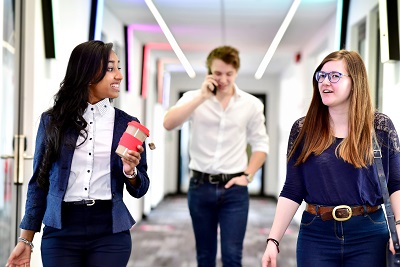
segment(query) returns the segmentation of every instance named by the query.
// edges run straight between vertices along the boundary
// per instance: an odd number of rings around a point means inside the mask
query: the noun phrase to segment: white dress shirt
[[[115,116],[115,110],[111,105],[108,98],[107,98],[93,105],[89,104],[83,115],[84,118],[88,124],[87,129],[88,133],[87,140],[82,144],[84,137],[78,136],[77,145],[73,156],[70,175],[64,201],[78,201],[84,199],[100,199],[107,200],[111,199],[110,162],[111,149]]]
[[[244,171],[247,167],[248,161],[248,157],[246,149],[248,144],[250,144],[252,151],[269,152],[269,138],[266,132],[264,109],[262,102],[257,98],[252,95],[241,90],[235,85],[235,91],[225,111],[214,95],[199,106],[198,106],[189,118],[190,124],[190,143],[189,147],[190,159],[189,168],[202,172],[214,174],[220,173],[231,174]],[[176,104],[179,105],[188,101],[199,95],[201,90],[187,91]]]

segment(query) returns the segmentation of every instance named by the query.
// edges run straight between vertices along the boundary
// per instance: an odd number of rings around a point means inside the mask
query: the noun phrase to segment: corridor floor
[[[168,196],[144,219],[132,228],[132,252],[130,260],[127,267],[196,267],[195,252],[195,246],[190,217],[187,205],[186,196]],[[242,261],[243,267],[256,267],[261,266],[261,259],[265,249],[265,240],[271,227],[275,209],[276,201],[265,198],[251,198],[249,215],[247,229],[244,244],[243,259]],[[295,267],[295,249],[298,231],[298,226],[293,222],[289,227],[280,245],[281,251],[279,255],[279,267]],[[220,251],[218,251],[217,260],[217,267],[221,267],[220,256]]]

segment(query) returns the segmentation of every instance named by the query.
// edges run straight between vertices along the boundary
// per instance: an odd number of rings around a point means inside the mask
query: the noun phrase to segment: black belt
[[[101,200],[89,199],[85,200],[84,198],[84,200],[68,202],[63,202],[64,205],[69,206],[81,206],[83,205],[90,206],[102,204],[110,204],[113,202],[110,200]]]
[[[210,174],[201,172],[194,170],[192,170],[193,174],[193,178],[196,178],[202,180],[204,183],[204,181],[208,182],[212,184],[225,183],[232,179],[232,178],[240,176],[244,174],[244,172],[241,172],[233,174]]]

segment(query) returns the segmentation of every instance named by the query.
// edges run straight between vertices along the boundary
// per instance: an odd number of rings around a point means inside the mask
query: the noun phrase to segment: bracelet
[[[272,241],[276,246],[278,253],[280,252],[279,245],[279,243],[276,239],[272,238],[267,238],[266,242],[268,243],[268,241]]]
[[[400,225],[400,220],[397,220],[395,223],[395,225]]]
[[[33,252],[34,245],[33,244],[33,243],[22,237],[18,237],[18,242],[22,242],[30,246],[31,248],[31,252]]]

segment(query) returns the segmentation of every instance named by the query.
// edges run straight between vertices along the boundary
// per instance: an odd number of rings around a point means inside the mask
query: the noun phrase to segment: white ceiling
[[[275,36],[289,9],[292,4],[293,0],[153,0],[154,4],[164,19],[174,37],[198,75],[206,71],[205,60],[209,52],[214,48],[221,45],[230,45],[235,47],[240,51],[241,63],[240,72],[254,74]],[[336,14],[337,0],[302,0],[301,4],[281,41],[271,61],[266,70],[266,74],[277,74],[289,63],[294,61],[296,53],[302,50],[304,45],[314,36],[316,31]],[[158,29],[156,21],[147,6],[144,0],[105,0],[106,7],[126,25],[143,25],[152,26]],[[136,30],[135,35],[143,44],[150,43],[169,43],[161,30],[152,31]],[[161,58],[177,58],[172,51],[154,51]]]

